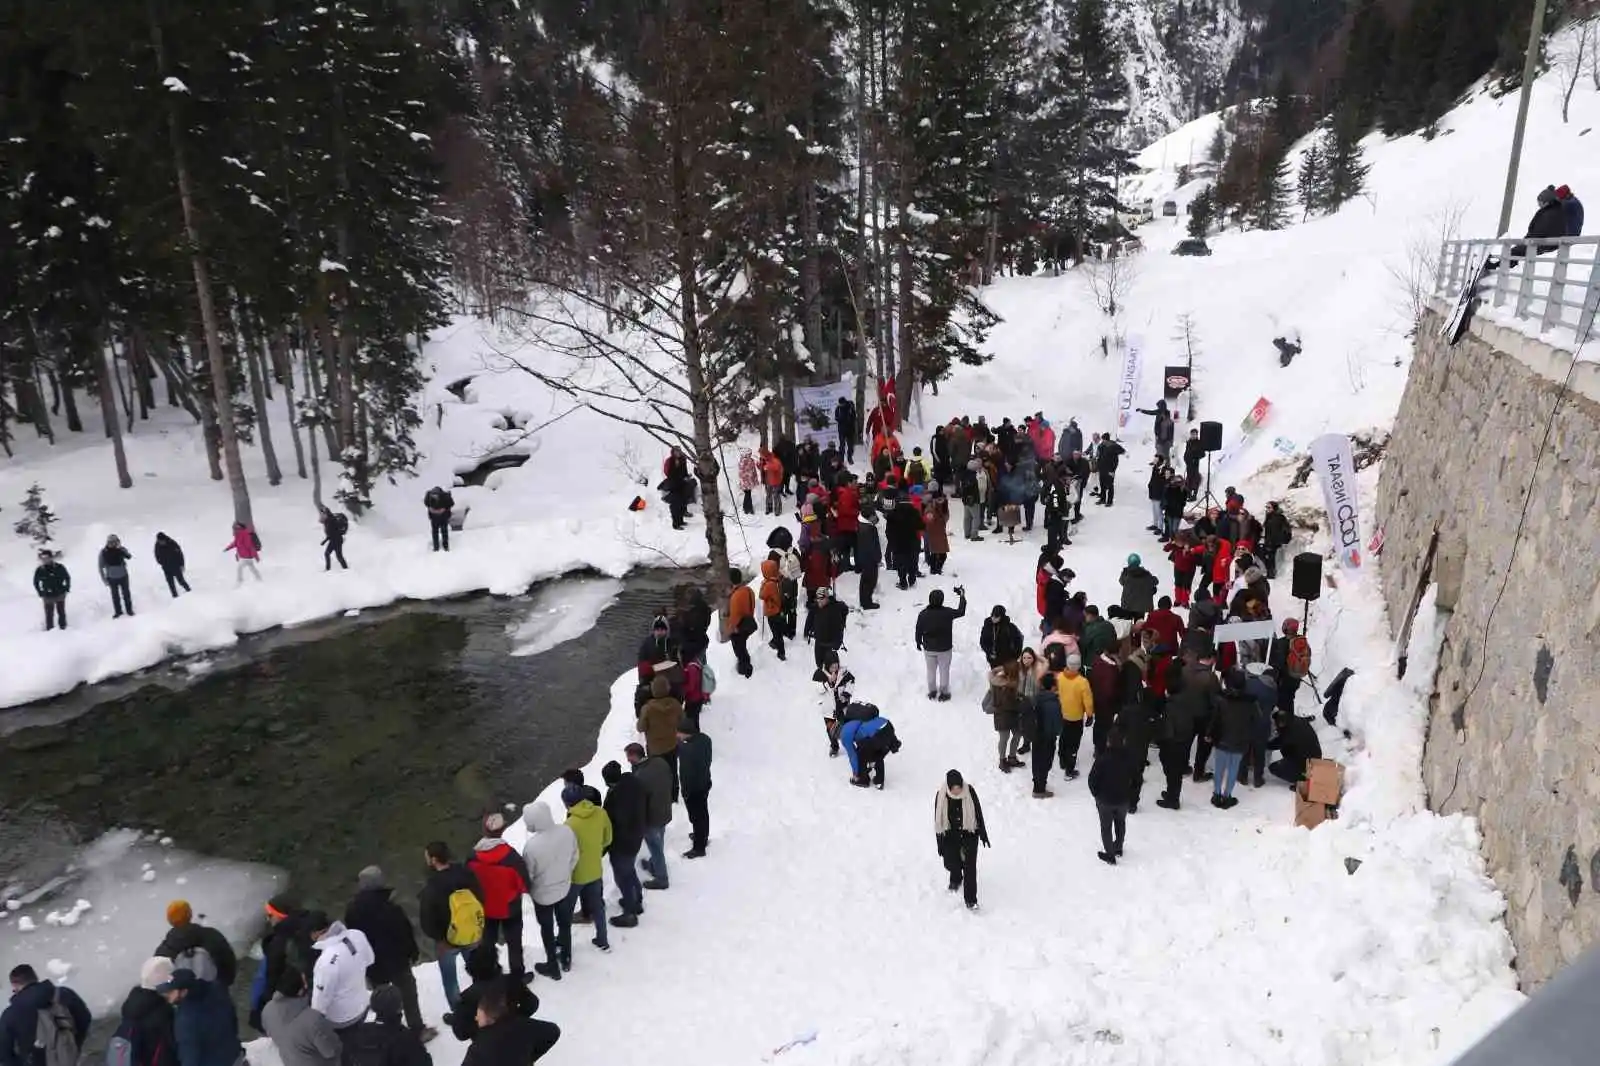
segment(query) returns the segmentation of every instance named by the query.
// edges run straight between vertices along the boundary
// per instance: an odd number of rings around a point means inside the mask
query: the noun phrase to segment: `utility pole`
[[[1508,166],[1505,190],[1497,235],[1505,235],[1510,227],[1527,117],[1536,73],[1546,9],[1546,0],[1535,0],[1520,89],[1518,110]]]

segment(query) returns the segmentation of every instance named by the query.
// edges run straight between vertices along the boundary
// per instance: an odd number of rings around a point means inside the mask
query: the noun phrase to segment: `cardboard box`
[[[1307,762],[1305,783],[1307,795],[1310,800],[1331,806],[1338,806],[1342,797],[1342,783],[1343,767],[1336,762],[1324,759],[1312,759]]]
[[[1295,792],[1295,813],[1294,822],[1295,826],[1313,829],[1328,818],[1328,805],[1310,800],[1306,795],[1307,783],[1302,782],[1297,785]]]

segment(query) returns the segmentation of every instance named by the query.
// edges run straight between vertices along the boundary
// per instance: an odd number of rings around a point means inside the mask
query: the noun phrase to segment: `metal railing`
[[[1509,237],[1443,242],[1435,279],[1435,295],[1454,302],[1487,257],[1490,263],[1477,290],[1482,303],[1531,324],[1537,333],[1558,329],[1569,329],[1580,346],[1592,331],[1600,301],[1600,237],[1572,237],[1536,239]]]

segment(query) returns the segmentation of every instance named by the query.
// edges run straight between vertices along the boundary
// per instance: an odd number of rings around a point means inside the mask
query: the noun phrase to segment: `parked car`
[[[1172,254],[1180,256],[1208,256],[1212,254],[1211,250],[1205,240],[1200,238],[1186,238],[1178,243],[1174,248]]]

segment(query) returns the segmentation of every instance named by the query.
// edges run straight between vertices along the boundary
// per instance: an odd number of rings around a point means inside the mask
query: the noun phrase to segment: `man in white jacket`
[[[571,877],[578,860],[578,841],[572,829],[564,824],[557,824],[548,805],[543,802],[533,802],[524,807],[523,822],[529,834],[524,845],[523,857],[529,871],[530,889],[547,961],[533,966],[535,973],[559,981],[564,970],[570,968],[573,901],[570,897]]]
[[[314,966],[311,1007],[320,1012],[339,1030],[363,1021],[367,1012],[370,997],[366,980],[367,969],[376,959],[367,936],[358,930],[347,929],[343,922],[328,919],[326,915],[319,912],[311,916],[312,937],[318,956]]]

